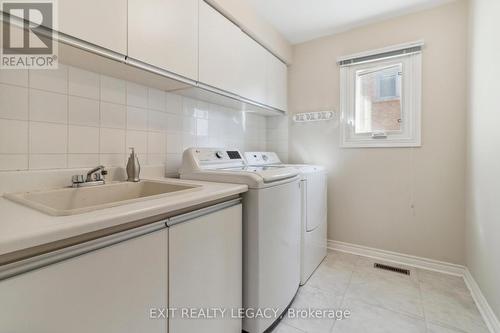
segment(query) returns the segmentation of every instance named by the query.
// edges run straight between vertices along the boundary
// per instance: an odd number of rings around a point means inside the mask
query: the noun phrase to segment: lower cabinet
[[[242,305],[242,205],[237,205],[169,227],[169,309],[177,309],[174,317],[169,318],[169,333],[191,333],[195,332],[214,333],[241,333],[241,320],[234,316]],[[186,317],[182,315],[183,309],[190,311]]]
[[[32,270],[24,269],[25,272],[0,281],[0,333],[135,333],[139,332],[158,333],[190,333],[197,332],[220,333],[241,333],[241,319],[231,317],[242,305],[242,212],[241,203],[226,208],[216,210],[217,206],[181,216],[181,222],[168,228],[161,222],[156,230],[140,236],[141,231],[128,231],[136,236],[123,238],[123,234],[118,234],[102,240],[86,243],[64,252],[69,259],[51,260],[62,253],[55,253],[45,259],[54,263]],[[219,316],[215,319],[208,318],[214,313]],[[178,310],[173,312],[167,308]]]
[[[4,280],[0,282],[0,332],[21,333],[108,333],[141,332],[162,333],[167,332],[167,320],[150,319],[150,308],[163,308],[167,306],[167,253],[168,229],[164,229],[97,250]]]

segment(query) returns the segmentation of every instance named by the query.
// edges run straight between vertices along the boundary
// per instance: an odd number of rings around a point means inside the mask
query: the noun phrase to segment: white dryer
[[[277,154],[273,152],[246,152],[245,158],[248,165],[261,166],[270,166],[293,167],[300,171],[301,175],[301,237],[301,285],[305,284],[314,271],[320,264],[326,256],[327,252],[327,192],[326,171],[324,167],[315,165],[289,164],[282,163]]]
[[[300,281],[300,176],[297,169],[291,168],[261,166],[247,167],[243,157],[238,150],[228,151],[221,149],[199,148],[189,148],[184,153],[180,176],[184,179],[247,184],[250,189],[243,196],[243,307],[249,311],[243,321],[243,329],[250,333],[261,333],[273,326],[292,301],[299,287]],[[259,316],[252,317],[252,311],[274,309],[278,310],[276,317],[266,318]]]

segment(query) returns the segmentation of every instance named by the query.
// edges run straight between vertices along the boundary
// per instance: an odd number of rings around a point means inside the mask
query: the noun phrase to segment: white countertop
[[[103,209],[81,214],[66,216],[52,216],[13,202],[0,196],[0,255],[29,248],[35,246],[49,243],[95,231],[154,216],[165,214],[245,192],[249,189],[246,185],[183,180],[171,178],[148,177],[148,180],[158,180],[175,184],[186,184],[203,185],[200,190],[181,193],[167,197],[146,200],[129,204]]]

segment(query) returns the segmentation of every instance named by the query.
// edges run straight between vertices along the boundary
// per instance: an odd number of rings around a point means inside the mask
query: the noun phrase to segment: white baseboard
[[[500,322],[491,308],[489,304],[480,289],[479,286],[471,274],[468,268],[466,268],[464,274],[464,279],[467,286],[471,292],[472,296],[474,299],[478,308],[482,315],[484,320],[486,323],[490,332],[495,333],[500,333]]]
[[[493,333],[500,333],[500,322],[491,308],[476,282],[467,267],[460,265],[399,253],[338,241],[332,240],[328,240],[328,247],[329,249],[372,258],[385,261],[409,266],[417,268],[425,269],[463,277],[490,332]]]
[[[465,268],[464,266],[415,256],[388,251],[364,246],[348,243],[332,240],[328,240],[328,248],[339,251],[373,258],[386,261],[410,266],[444,273],[459,276],[464,276]]]

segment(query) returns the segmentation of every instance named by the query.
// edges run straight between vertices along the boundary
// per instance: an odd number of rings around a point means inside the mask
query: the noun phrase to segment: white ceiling
[[[293,44],[301,42],[347,30],[354,27],[424,9],[437,6],[454,0],[244,0],[252,5],[259,14],[270,23]]]

